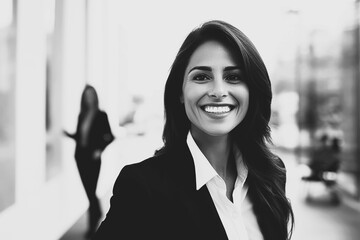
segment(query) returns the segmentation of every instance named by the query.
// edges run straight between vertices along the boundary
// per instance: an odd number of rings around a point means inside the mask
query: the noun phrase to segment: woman
[[[240,31],[231,25],[221,21],[210,21],[191,32],[179,50],[166,83],[164,96],[166,120],[163,133],[164,147],[156,152],[155,156],[140,163],[124,167],[115,184],[111,201],[111,206],[106,218],[102,223],[96,235],[96,239],[202,239],[281,240],[290,239],[292,229],[293,215],[291,207],[285,195],[286,174],[282,161],[270,152],[266,144],[270,137],[268,122],[270,118],[270,106],[272,96],[270,82],[264,63],[250,40]]]
[[[86,235],[89,237],[93,235],[97,227],[102,214],[100,205],[96,193],[97,183],[99,176],[101,161],[101,154],[108,144],[109,144],[114,140],[108,120],[107,114],[99,109],[99,106],[97,94],[94,88],[90,85],[86,85],[81,98],[81,108],[78,120],[77,129],[75,134],[69,134],[68,132],[64,131],[66,135],[74,139],[76,143],[75,157],[80,176],[88,198],[89,200],[89,227]]]

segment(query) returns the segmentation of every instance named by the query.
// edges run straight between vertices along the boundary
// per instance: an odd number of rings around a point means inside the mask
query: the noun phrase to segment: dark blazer
[[[86,148],[86,152],[91,153],[95,151],[95,150],[99,150],[103,151],[114,139],[109,123],[107,115],[104,111],[98,110],[95,114],[94,118],[91,123],[89,130],[88,137],[88,145]],[[75,157],[78,161],[79,157],[81,151],[81,147],[79,143],[80,139],[80,129],[83,123],[84,118],[82,114],[79,114],[77,128],[75,134],[67,134],[68,136],[73,138],[76,142]]]
[[[195,240],[207,239],[226,240],[227,236],[211,197],[205,184],[199,191],[196,190],[195,175],[195,170],[193,160],[187,145],[179,147],[172,152],[150,158],[140,163],[125,166],[120,173],[115,183],[112,196],[110,209],[106,216],[106,218],[101,224],[95,236],[95,240],[118,239],[124,240],[128,239],[185,240]]]
[[[95,236],[95,240],[113,240],[117,239],[126,240],[154,239],[159,240],[224,240],[228,239],[226,233],[206,185],[197,191],[196,187],[195,170],[193,159],[186,143],[179,145],[174,149],[160,155],[155,156],[136,164],[125,166],[120,173],[113,188],[113,195],[110,202],[110,209]],[[250,170],[246,181],[249,186],[249,196],[253,204],[254,212],[257,217],[261,231],[265,240],[286,240],[286,231],[274,218],[272,212],[268,209],[267,204],[281,208],[276,196],[266,201],[259,197],[258,188],[263,184],[258,182]],[[286,174],[283,175],[278,184],[281,190],[285,192]],[[275,163],[285,171],[285,166],[279,157]]]

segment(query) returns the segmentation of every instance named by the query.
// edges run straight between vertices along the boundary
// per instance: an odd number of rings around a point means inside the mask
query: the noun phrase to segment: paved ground
[[[286,164],[288,172],[288,177],[287,192],[292,204],[295,217],[295,230],[292,240],[358,240],[360,233],[360,203],[343,194],[339,193],[341,201],[339,205],[332,205],[330,192],[320,183],[314,183],[306,184],[300,180],[301,176],[300,172],[300,168],[296,163],[294,153],[279,152],[279,154]],[[305,198],[309,193],[313,200],[310,202],[305,201]]]
[[[308,186],[300,181],[300,176],[299,167],[296,163],[294,154],[290,152],[278,151],[278,153],[285,163],[287,167],[288,173],[287,194],[292,203],[296,221],[295,229],[292,240],[358,240],[360,233],[360,204],[348,197],[342,197],[341,203],[336,206],[330,204],[327,190],[320,184],[313,184]],[[126,149],[132,152],[137,149],[139,156],[138,160],[142,160],[144,156],[152,151],[151,148],[155,146],[157,142],[148,137],[140,137],[126,140],[121,144],[122,149]],[[83,237],[86,227],[86,217],[85,213],[60,240],[79,240],[86,239]],[[105,213],[108,209],[111,190],[102,198],[102,206]],[[305,195],[309,192],[315,198],[311,203],[305,202]]]

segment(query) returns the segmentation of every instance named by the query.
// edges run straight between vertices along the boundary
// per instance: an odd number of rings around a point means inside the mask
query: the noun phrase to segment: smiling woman
[[[110,209],[96,235],[96,239],[174,239],[285,240],[290,239],[293,225],[293,215],[291,206],[285,195],[286,174],[284,165],[278,157],[271,153],[266,144],[270,137],[269,121],[272,94],[270,81],[265,65],[253,44],[242,32],[230,24],[220,21],[211,21],[205,23],[191,32],[185,40],[176,57],[166,83],[164,98],[166,120],[163,133],[164,147],[156,152],[154,156],[142,162],[124,167],[115,183]]]
[[[191,129],[193,136],[199,131],[206,133],[212,136],[218,136],[229,133],[233,129],[244,119],[248,108],[249,98],[248,88],[241,75],[241,68],[232,53],[232,51],[218,41],[212,40],[203,43],[196,49],[190,59],[186,69],[183,84],[183,93],[181,98],[184,103],[186,113],[190,121],[192,122]]]

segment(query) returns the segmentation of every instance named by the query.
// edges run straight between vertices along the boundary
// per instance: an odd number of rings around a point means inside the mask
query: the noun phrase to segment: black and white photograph
[[[360,0],[182,0],[0,0],[0,240],[146,240],[359,240],[360,231]]]

